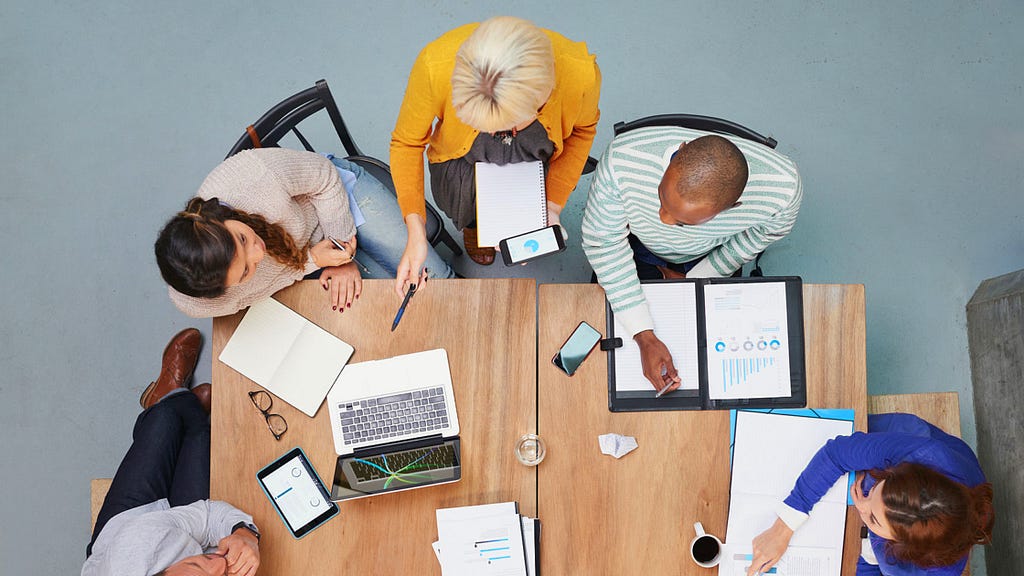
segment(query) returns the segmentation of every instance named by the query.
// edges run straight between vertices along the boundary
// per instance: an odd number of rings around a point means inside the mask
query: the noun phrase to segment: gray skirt
[[[554,151],[554,146],[540,122],[536,120],[514,136],[509,133],[479,133],[470,150],[465,156],[444,162],[429,164],[430,184],[435,203],[450,218],[457,229],[475,226],[476,213],[475,162],[486,162],[501,165],[542,160],[546,174],[549,159]]]

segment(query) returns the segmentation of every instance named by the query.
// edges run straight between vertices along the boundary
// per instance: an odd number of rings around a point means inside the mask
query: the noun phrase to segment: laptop
[[[447,353],[442,348],[379,360],[347,365],[326,398],[336,452],[338,456],[331,493],[334,502],[458,481],[461,477],[461,458],[458,421]]]

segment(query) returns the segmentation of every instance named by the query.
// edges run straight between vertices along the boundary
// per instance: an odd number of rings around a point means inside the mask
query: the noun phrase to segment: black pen
[[[406,294],[404,299],[396,315],[392,325],[391,329],[392,333],[397,327],[411,298],[414,294],[416,289],[416,284],[410,284],[410,287]]]

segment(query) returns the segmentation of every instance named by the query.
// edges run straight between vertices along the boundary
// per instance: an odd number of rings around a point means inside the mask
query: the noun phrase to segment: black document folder
[[[669,347],[676,368],[683,381],[679,389],[656,398],[656,390],[643,376],[638,347],[627,334],[617,333],[614,314],[607,303],[607,339],[601,346],[608,351],[609,409],[613,411],[698,410],[747,408],[792,408],[806,406],[802,290],[800,277],[763,277],[759,278],[715,278],[641,281],[655,324],[655,334]]]

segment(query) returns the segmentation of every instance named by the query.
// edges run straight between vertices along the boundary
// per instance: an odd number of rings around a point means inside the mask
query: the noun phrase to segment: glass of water
[[[546,453],[546,448],[542,439],[535,434],[529,433],[520,437],[515,446],[515,456],[521,464],[528,466],[536,466],[542,462]]]

